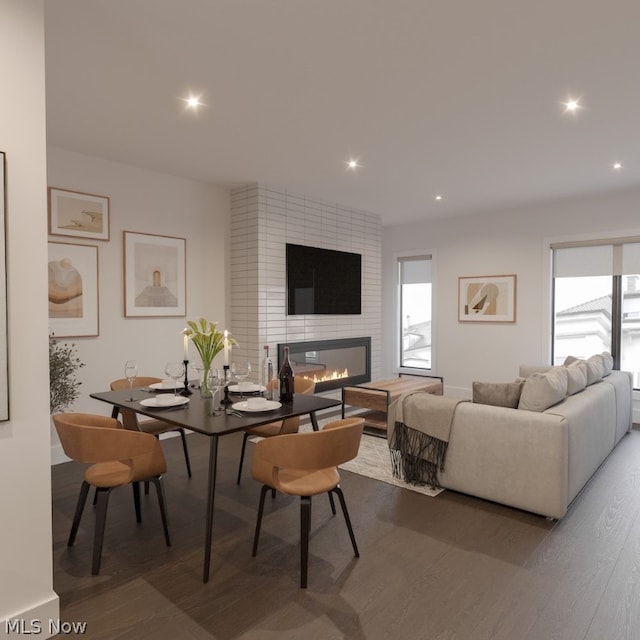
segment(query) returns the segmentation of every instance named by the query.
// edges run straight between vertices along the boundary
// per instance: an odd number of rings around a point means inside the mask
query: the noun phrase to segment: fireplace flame
[[[337,380],[349,377],[349,372],[346,368],[342,371],[335,371],[319,376],[314,374],[313,377],[309,376],[303,376],[305,379],[314,381],[316,383],[326,382],[330,381]]]

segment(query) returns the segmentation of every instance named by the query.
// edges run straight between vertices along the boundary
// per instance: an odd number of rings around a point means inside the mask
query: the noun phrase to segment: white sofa
[[[604,377],[541,411],[536,411],[464,401],[455,408],[443,470],[438,475],[442,487],[557,519],[562,518],[573,500],[613,449],[632,426],[632,378],[627,372],[612,371]],[[525,379],[521,392],[520,408],[530,384],[554,373],[547,368],[521,367],[520,373]]]

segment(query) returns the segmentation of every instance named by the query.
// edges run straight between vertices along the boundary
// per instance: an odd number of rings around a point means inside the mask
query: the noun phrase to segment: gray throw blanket
[[[392,472],[394,476],[412,484],[423,485],[427,484],[433,488],[439,487],[437,474],[444,469],[444,461],[454,414],[456,406],[465,400],[434,395],[424,392],[416,392],[402,396],[389,407],[388,416],[388,429],[387,433],[392,465]]]

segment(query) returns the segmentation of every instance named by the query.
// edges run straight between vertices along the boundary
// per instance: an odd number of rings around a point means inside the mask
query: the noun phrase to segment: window
[[[610,351],[614,358],[615,368],[632,372],[634,388],[640,388],[640,243],[635,239],[619,239],[600,244],[594,242],[584,246],[552,245],[553,259],[553,364],[561,364],[568,355],[584,358],[603,351]]]
[[[431,369],[432,361],[431,328],[432,324],[431,301],[432,297],[431,270],[431,255],[422,255],[420,256],[402,257],[398,259],[399,316],[400,338],[400,367],[419,369]]]

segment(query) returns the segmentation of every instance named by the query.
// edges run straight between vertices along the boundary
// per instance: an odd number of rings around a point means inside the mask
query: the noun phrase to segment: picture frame
[[[9,380],[8,357],[7,291],[6,268],[6,158],[5,152],[0,152],[0,301],[0,417],[0,421],[9,421]]]
[[[124,317],[186,317],[186,238],[123,231],[124,253]]]
[[[511,323],[516,323],[516,294],[517,278],[516,274],[480,276],[468,277],[458,277],[458,322]]]
[[[98,337],[99,331],[98,246],[65,243],[48,242],[48,300],[50,333],[56,338],[85,337]]]
[[[50,187],[48,191],[49,199],[49,234],[99,240],[109,240],[110,217],[109,212],[109,197]]]

